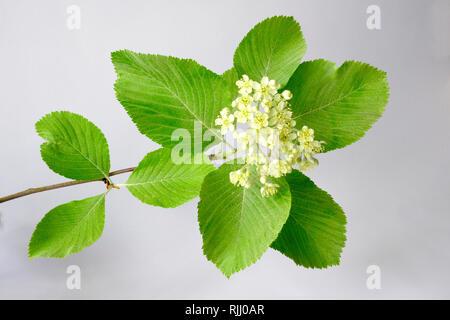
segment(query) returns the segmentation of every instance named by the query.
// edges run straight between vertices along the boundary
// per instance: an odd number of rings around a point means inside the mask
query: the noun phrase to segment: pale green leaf
[[[322,59],[302,63],[289,81],[287,88],[293,93],[293,97],[290,101],[294,119],[296,120],[298,129],[305,125],[315,130],[316,139],[325,141],[325,151],[341,148],[360,139],[365,133],[382,114],[388,101],[389,91],[388,84],[386,80],[386,73],[364,63],[351,61],[346,62],[337,69],[334,63]]]
[[[224,164],[219,169],[208,174],[205,179],[200,194],[200,201],[198,205],[198,216],[200,228],[203,239],[203,251],[208,260],[212,261],[227,277],[236,272],[252,264],[258,260],[276,238],[289,214],[291,199],[289,188],[284,179],[279,179],[280,187],[278,193],[271,197],[263,198],[260,192],[261,185],[255,174],[251,176],[253,185],[248,189],[235,186],[229,181],[229,173],[242,167],[242,165],[230,164]]]
[[[115,86],[117,98],[124,107],[141,132],[164,147],[171,147],[177,144],[178,140],[172,141],[172,133],[179,128],[188,130],[191,138],[201,139],[205,131],[210,130],[217,142],[222,141],[222,137],[215,127],[214,121],[219,114],[220,110],[231,103],[231,94],[228,86],[223,78],[192,60],[156,55],[135,53],[128,50],[112,52],[112,61],[118,76]],[[204,150],[209,145],[209,141],[204,141],[200,150]],[[194,122],[198,123],[198,134],[194,129]]]
[[[107,142],[103,134],[98,127],[88,120],[80,115],[65,111],[49,113],[36,123],[36,130],[39,135],[47,141],[41,145],[41,157],[51,170],[67,178],[78,180],[90,180],[108,177],[110,166],[109,150]]]
[[[244,38],[239,45],[234,55],[234,66],[239,75],[247,74],[252,79],[256,81],[260,81],[262,77],[267,76],[284,86],[297,68],[306,50],[306,44],[299,25],[292,17],[276,16],[264,20],[255,26]]]
[[[127,181],[126,185],[132,194],[143,202],[151,205],[165,207],[176,207],[195,198],[199,195],[200,190],[204,177],[216,168],[210,162],[206,163],[195,163],[195,159],[189,159],[189,163],[183,163],[177,164],[172,159],[170,149],[163,148],[158,150],[148,153],[133,172]]]
[[[236,83],[239,79],[239,76],[235,68],[233,67],[227,70],[222,74],[222,78],[225,80],[229,87],[229,89],[232,94],[232,98],[234,99],[237,97],[238,93],[238,89],[236,85]]]
[[[105,197],[106,193],[96,196],[77,201],[73,201],[56,207],[47,213],[37,226],[33,234],[29,244],[29,258],[44,257],[53,257],[62,258],[74,253],[78,252],[89,246],[99,239],[103,231],[105,215]]]
[[[341,251],[345,244],[346,239],[345,232],[346,219],[343,211],[340,206],[336,203],[328,193],[319,188],[307,177],[296,170],[289,174],[286,178],[290,188],[292,199],[291,211],[288,219],[275,242],[270,246],[293,260],[298,265],[310,268],[326,268],[326,267],[339,264]]]

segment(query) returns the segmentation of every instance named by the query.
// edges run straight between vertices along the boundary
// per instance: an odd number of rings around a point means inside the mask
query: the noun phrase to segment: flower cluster
[[[316,166],[318,162],[314,155],[323,151],[323,141],[314,140],[314,130],[304,125],[301,130],[295,128],[296,122],[292,118],[292,113],[288,102],[292,97],[292,93],[288,90],[278,93],[280,85],[264,76],[260,82],[252,81],[246,74],[236,82],[239,92],[238,96],[232,103],[231,108],[224,108],[214,123],[220,127],[222,135],[231,134],[238,146],[237,153],[244,153],[245,163],[241,169],[230,173],[230,182],[248,189],[251,185],[250,176],[250,166],[255,166],[257,175],[262,184],[261,193],[266,197],[274,195],[280,186],[273,181],[291,172],[293,167],[304,172]]]

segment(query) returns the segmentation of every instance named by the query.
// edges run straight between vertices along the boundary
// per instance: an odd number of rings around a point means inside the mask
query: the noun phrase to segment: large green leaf
[[[261,185],[256,176],[252,176],[254,184],[248,189],[234,186],[229,179],[229,172],[239,169],[242,165],[224,164],[219,169],[208,174],[205,179],[200,194],[200,201],[198,205],[198,216],[200,228],[203,239],[203,250],[208,260],[212,261],[227,277],[257,261],[276,238],[289,214],[291,199],[289,188],[284,179],[280,179],[280,187],[278,193],[271,197],[265,198],[261,196],[260,189]]]
[[[109,173],[110,165],[109,151],[107,142],[103,134],[98,127],[88,120],[80,115],[65,111],[53,112],[45,116],[36,123],[36,129],[38,134],[47,141],[41,145],[41,154],[42,158],[51,170],[67,178],[78,180],[87,180],[103,178],[107,178]]]
[[[234,65],[239,75],[246,74],[252,79],[259,82],[263,76],[267,76],[271,79],[275,79],[279,83],[284,86],[297,68],[306,50],[306,44],[299,25],[292,17],[276,16],[271,18],[266,19],[255,26],[244,38],[239,45],[234,55]]]
[[[96,196],[77,201],[73,201],[56,207],[47,213],[37,226],[33,234],[29,244],[29,258],[42,257],[53,257],[62,258],[74,253],[78,252],[89,246],[99,239],[103,231],[105,215],[105,197],[106,193]]]
[[[287,87],[293,94],[291,105],[298,128],[306,125],[314,129],[316,138],[326,142],[325,151],[341,148],[360,139],[376,120],[381,116],[388,101],[389,90],[385,72],[379,70],[369,65],[360,62],[348,61],[338,68],[331,62],[323,60],[316,60],[302,63],[289,81]]]
[[[148,153],[133,172],[127,181],[126,185],[133,195],[145,203],[156,206],[166,207],[175,207],[193,199],[199,195],[202,183],[205,176],[216,168],[210,163],[204,163],[196,164],[192,158],[190,163],[185,163],[177,164],[171,158],[171,149],[162,148],[158,150]]]
[[[324,268],[330,266],[339,264],[340,254],[345,244],[346,239],[345,232],[346,219],[343,211],[339,205],[333,201],[332,197],[326,192],[317,187],[310,179],[298,171],[295,170],[286,177],[290,188],[292,199],[291,211],[288,219],[278,237],[271,247],[279,251],[293,260],[296,264],[311,268]]]
[[[231,95],[228,85],[221,77],[192,60],[156,55],[135,53],[128,50],[112,52],[112,61],[118,76],[115,87],[117,97],[137,126],[140,132],[165,147],[175,146],[179,141],[172,141],[172,133],[178,128],[187,129],[193,139],[194,135],[194,122],[197,121],[200,129],[196,139],[207,130],[213,130],[217,143],[223,140],[218,130],[214,130],[214,122],[219,114],[220,110],[231,103]],[[209,143],[205,141],[200,149],[204,150]]]

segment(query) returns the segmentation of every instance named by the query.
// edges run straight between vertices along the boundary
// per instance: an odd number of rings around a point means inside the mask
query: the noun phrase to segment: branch
[[[90,180],[82,181],[71,181],[42,187],[34,188],[30,188],[20,192],[13,194],[0,198],[0,203],[1,203],[29,195],[36,193],[47,191],[55,189],[67,187],[81,184],[99,181],[107,182],[105,178],[101,178],[99,179]],[[137,167],[133,167],[110,172],[109,177],[133,171]]]

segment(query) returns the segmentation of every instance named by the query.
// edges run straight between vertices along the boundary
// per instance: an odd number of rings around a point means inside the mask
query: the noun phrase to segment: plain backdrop
[[[273,15],[293,15],[301,25],[308,47],[304,60],[324,58],[340,64],[346,60],[360,60],[371,64],[387,72],[391,95],[384,115],[361,140],[343,149],[319,156],[320,166],[309,175],[344,208],[348,218],[347,243],[342,255],[341,265],[324,270],[313,270],[300,267],[271,249],[255,264],[227,280],[202,254],[195,200],[175,209],[166,209],[144,205],[125,190],[114,190],[107,197],[105,230],[100,240],[82,252],[63,259],[27,259],[27,245],[35,226],[47,211],[60,204],[100,193],[106,188],[101,182],[38,194],[1,204],[0,253],[0,298],[51,298],[74,299],[86,298],[189,299],[248,298],[260,299],[349,298],[374,299],[389,298],[450,298],[450,215],[450,107],[450,1],[292,0],[162,1],[0,0],[0,196],[30,188],[67,180],[49,170],[40,158],[39,147],[43,140],[34,132],[34,123],[45,114],[55,110],[68,110],[84,115],[100,127],[109,141],[113,170],[136,165],[145,154],[159,146],[139,133],[114,96],[113,85],[116,77],[110,59],[110,51],[126,48],[137,51],[191,58],[220,74],[232,65],[233,52],[244,35],[259,21]],[[70,290],[66,288],[67,268],[70,264],[81,267],[81,290]],[[368,30],[366,8],[373,3],[381,8],[381,30]],[[366,285],[369,265],[378,265],[381,271],[381,290],[369,290]],[[67,27],[67,7],[77,5],[81,11],[81,29],[71,30]],[[127,175],[113,177],[116,184],[125,181]]]

